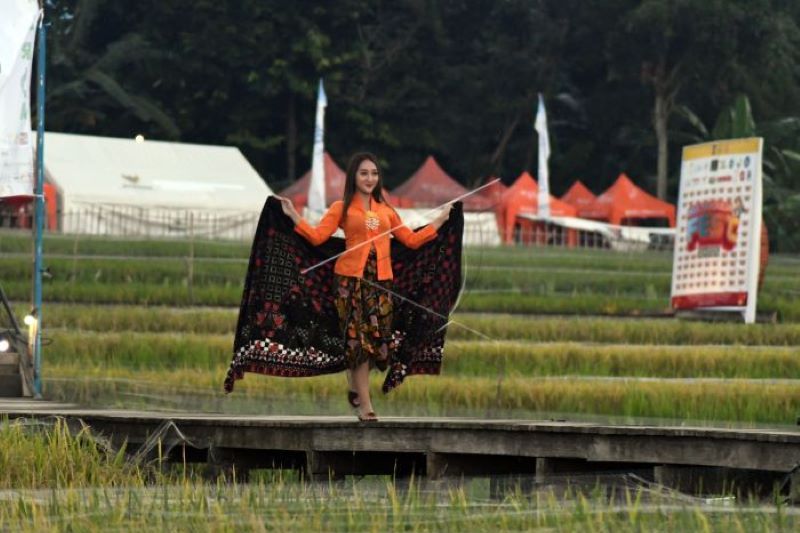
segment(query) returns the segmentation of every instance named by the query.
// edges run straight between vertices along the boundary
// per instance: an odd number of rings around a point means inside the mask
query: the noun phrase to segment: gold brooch
[[[366,228],[373,231],[379,229],[379,219],[376,212],[369,210],[371,211],[366,211],[365,216],[365,220]]]

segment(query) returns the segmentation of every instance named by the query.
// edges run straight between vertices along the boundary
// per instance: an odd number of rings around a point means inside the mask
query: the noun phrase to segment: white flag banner
[[[326,210],[326,190],[324,160],[324,121],[325,109],[327,105],[327,100],[323,85],[323,81],[320,79],[318,91],[315,126],[311,180],[309,188],[307,207],[313,218],[319,217]]]
[[[542,95],[539,95],[537,115],[535,121],[535,129],[538,134],[538,215],[545,218],[550,216],[549,170],[548,165],[550,153],[550,147],[546,112]]]
[[[3,0],[2,13],[0,17],[0,198],[16,196],[32,196],[34,191],[33,142],[31,131],[30,102],[30,85],[37,21],[39,13],[38,3],[34,0]]]

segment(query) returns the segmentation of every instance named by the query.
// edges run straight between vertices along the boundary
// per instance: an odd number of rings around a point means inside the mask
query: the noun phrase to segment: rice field
[[[380,378],[373,376],[374,402],[380,416],[451,416],[608,421],[612,423],[689,424],[743,427],[794,427],[800,405],[800,257],[772,257],[758,310],[778,313],[778,323],[752,325],[677,320],[669,316],[670,254],[502,248],[466,250],[466,289],[449,327],[442,376],[414,376],[386,397],[379,392]],[[726,508],[634,485],[612,494],[606,486],[544,487],[493,494],[485,479],[444,487],[384,478],[319,485],[305,482],[292,472],[268,472],[250,484],[211,483],[193,471],[166,470],[150,464],[133,464],[125,453],[108,448],[88,433],[69,432],[64,426],[30,427],[0,421],[0,524],[14,523],[20,531],[63,528],[67,518],[72,529],[280,530],[285,529],[519,530],[523,529],[621,531],[695,529],[751,531],[793,530],[798,524],[796,509],[739,500]],[[50,238],[45,239],[46,264],[52,277],[45,281],[43,377],[46,397],[93,406],[263,414],[348,414],[343,375],[288,380],[248,374],[229,396],[222,393],[222,382],[229,363],[249,245],[240,243]],[[30,292],[30,241],[0,232],[0,278],[19,318],[27,312]],[[3,451],[25,448],[23,455]]]
[[[166,471],[156,463],[136,463],[126,459],[120,450],[111,450],[87,431],[71,434],[62,421],[48,426],[0,422],[0,523],[17,531],[68,530],[73,531],[135,530],[140,531],[239,531],[243,530],[312,531],[485,531],[550,530],[561,531],[671,531],[680,530],[791,531],[798,525],[798,510],[780,503],[769,505],[732,498],[696,498],[655,487],[634,478],[621,478],[612,486],[602,487],[583,481],[533,488],[524,478],[497,481],[477,479],[454,483],[430,482],[413,478],[405,481],[384,477],[313,484],[302,481],[293,471],[267,471],[248,484],[203,481],[202,472],[183,464]]]
[[[465,251],[465,288],[460,310],[471,312],[507,312],[531,314],[567,314],[628,316],[669,314],[671,255],[663,252],[620,253],[603,250],[583,250],[501,247],[497,248],[470,248]],[[131,240],[123,241],[82,237],[78,240],[50,235],[44,245],[50,277],[45,282],[44,296],[48,301],[93,304],[159,305],[172,306],[237,306],[241,295],[241,282],[247,267],[250,247],[242,243]],[[790,256],[776,256],[771,259],[759,300],[759,310],[766,312],[777,312],[782,321],[800,321],[800,259]],[[13,300],[25,300],[30,291],[30,241],[15,235],[0,234],[0,279],[4,279],[4,289]]]
[[[791,275],[800,263],[794,256],[773,258],[759,307],[779,312],[780,322],[744,327],[735,323],[705,323],[653,317],[667,314],[671,258],[667,253],[617,253],[600,250],[486,248],[465,250],[466,289],[450,327],[442,378],[414,378],[386,400],[390,412],[483,414],[508,409],[528,418],[540,411],[561,415],[680,419],[687,416],[704,421],[791,424],[798,408],[792,386],[800,377],[800,334],[799,277]],[[89,403],[118,394],[177,399],[167,392],[177,386],[188,396],[203,398],[219,394],[219,384],[227,369],[249,246],[243,243],[119,241],[96,238],[73,239],[51,236],[44,242],[51,274],[43,292],[50,301],[44,310],[46,365],[52,395]],[[282,410],[319,401],[330,403],[329,413],[340,413],[341,375],[292,382],[252,375],[227,402],[205,402],[215,409],[256,410],[258,400]],[[24,259],[25,245],[21,239],[0,234],[0,267],[6,292],[20,301],[30,290],[30,262]],[[455,382],[467,393],[447,393]],[[246,398],[245,406],[236,405],[239,397]]]
[[[800,408],[800,351],[797,347],[800,324],[766,324],[746,328],[727,323],[707,324],[669,320],[546,318],[469,314],[456,316],[446,348],[442,377],[414,377],[378,404],[385,414],[492,416],[534,417],[545,412],[555,416],[619,416],[629,419],[687,419],[733,424],[791,424]],[[222,397],[221,382],[230,360],[236,309],[186,309],[113,307],[53,306],[49,328],[45,330],[47,394],[56,398],[81,403],[128,406],[137,397],[137,406],[148,407],[147,398],[174,406],[202,403],[210,411],[311,414],[322,405],[329,414],[346,414],[347,408],[341,397],[344,383],[341,375],[289,380],[251,375],[229,397]],[[375,395],[381,380],[374,379]]]

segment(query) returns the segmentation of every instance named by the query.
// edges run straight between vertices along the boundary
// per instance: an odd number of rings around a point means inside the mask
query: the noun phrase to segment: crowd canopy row
[[[544,230],[546,222],[535,219],[539,214],[539,187],[535,178],[527,171],[519,175],[509,186],[492,176],[485,179],[484,184],[491,184],[474,194],[445,171],[433,156],[428,156],[419,168],[402,184],[385,193],[388,201],[395,207],[410,209],[430,209],[462,196],[465,212],[494,212],[502,241],[508,243],[518,240],[520,235],[536,236],[538,229]],[[622,173],[605,191],[598,195],[591,192],[580,180],[576,180],[560,199],[550,195],[550,218],[578,218],[624,226],[675,227],[676,207],[651,195],[636,185],[626,174]],[[346,174],[326,151],[324,158],[327,205],[342,198]],[[311,174],[310,170],[279,194],[291,198],[300,209],[306,204]],[[575,232],[567,232],[565,239],[568,244],[574,244],[577,239]]]

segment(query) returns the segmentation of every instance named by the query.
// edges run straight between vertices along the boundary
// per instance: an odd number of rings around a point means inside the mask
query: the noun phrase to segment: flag
[[[550,153],[550,147],[546,113],[543,98],[540,92],[538,100],[538,108],[535,123],[535,129],[538,134],[538,176],[539,180],[538,205],[538,214],[542,217],[550,217],[549,169],[548,164]]]
[[[33,141],[31,131],[30,100],[30,83],[37,21],[39,10],[37,2],[33,0],[5,0],[0,19],[0,198],[19,196],[32,196],[34,179],[33,154]]]
[[[319,82],[314,137],[312,168],[311,178],[308,195],[308,200],[307,207],[313,217],[318,217],[326,208],[326,190],[324,160],[324,119],[325,109],[327,105],[327,98],[324,90],[322,78]]]

